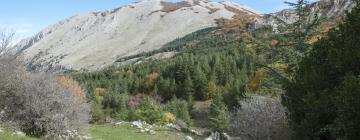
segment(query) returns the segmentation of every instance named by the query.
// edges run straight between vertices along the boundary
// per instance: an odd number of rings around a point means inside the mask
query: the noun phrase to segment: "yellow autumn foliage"
[[[173,114],[169,112],[165,112],[164,115],[164,122],[167,124],[174,123],[176,119],[176,118]]]
[[[252,92],[256,92],[258,89],[262,80],[267,76],[267,71],[264,69],[260,69],[256,71],[254,76],[252,77],[247,85],[248,90]]]
[[[107,90],[103,88],[95,88],[95,94],[97,95],[101,95],[105,94]]]
[[[247,44],[244,48],[245,52],[248,54],[255,54],[255,48],[254,50],[255,46],[252,44]]]
[[[284,71],[287,71],[288,69],[288,64],[276,63],[275,65],[274,63],[274,68]]]
[[[321,35],[315,35],[313,36],[305,43],[309,44],[313,44],[319,40],[321,39]]]
[[[60,76],[59,78],[60,84],[62,84],[63,87],[68,89],[72,90],[74,94],[78,97],[82,97],[83,98],[85,97],[85,93],[84,92],[77,82],[72,79],[68,78],[64,76]]]

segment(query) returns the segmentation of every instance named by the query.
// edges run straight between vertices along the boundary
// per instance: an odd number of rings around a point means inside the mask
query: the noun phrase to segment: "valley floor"
[[[124,125],[93,125],[90,127],[89,134],[92,139],[90,140],[181,140],[188,136],[187,134],[174,130],[164,128],[160,128],[155,130],[155,134],[144,133],[140,133],[138,129],[134,128],[127,124],[122,124]],[[0,140],[39,140],[41,139],[25,136],[19,136],[10,132],[0,132]],[[200,138],[192,136],[195,139],[200,139]]]
[[[155,130],[155,134],[144,133],[140,133],[139,130],[136,129],[130,126],[125,124],[125,125],[118,126],[106,125],[95,125],[91,126],[90,134],[94,139],[111,140],[180,140],[184,139],[187,135],[184,133],[174,130],[172,130],[164,128],[159,128]]]

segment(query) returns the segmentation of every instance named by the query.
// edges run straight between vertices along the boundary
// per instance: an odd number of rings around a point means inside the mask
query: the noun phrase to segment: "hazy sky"
[[[139,1],[137,0],[0,0],[0,29],[11,29],[16,31],[18,35],[18,38],[21,38],[32,35],[44,28],[59,21],[72,16],[76,14],[103,10],[117,8],[133,2]],[[268,13],[278,11],[287,7],[283,2],[285,0],[230,0],[247,6],[252,8],[261,13]],[[168,1],[182,1],[180,0],[165,0]],[[215,1],[222,1],[220,0],[212,0]],[[309,0],[312,1],[317,1],[315,0]]]

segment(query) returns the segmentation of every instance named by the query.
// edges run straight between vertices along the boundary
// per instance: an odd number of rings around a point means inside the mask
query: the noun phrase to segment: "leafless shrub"
[[[290,139],[291,134],[291,130],[288,128],[287,123],[285,112],[285,108],[282,106],[281,102],[277,99],[266,97],[258,96],[254,96],[249,99],[241,102],[242,107],[238,110],[233,113],[232,118],[231,128],[229,133],[233,136],[241,137],[241,139],[252,140],[286,140]]]
[[[22,66],[21,63],[20,59],[21,59],[11,47],[11,42],[13,38],[14,34],[12,33],[0,32],[0,109],[4,109],[5,105],[12,101],[13,100],[9,99],[14,97],[12,95],[16,94],[18,92],[19,88],[16,87],[21,84],[21,77],[23,76],[24,72],[21,66]]]
[[[28,77],[25,81],[24,87],[24,91],[20,98],[23,109],[18,111],[14,118],[20,117],[22,118],[19,122],[19,124],[25,133],[41,136],[57,136],[60,134],[66,133],[67,130],[75,130],[80,132],[84,132],[88,128],[89,116],[89,107],[87,103],[83,94],[78,94],[76,89],[70,87],[66,87],[65,83],[55,76],[44,74],[33,74]],[[14,110],[18,108],[18,106],[15,106]]]
[[[53,138],[65,134],[70,131],[83,132],[88,128],[89,114],[90,110],[83,93],[80,87],[74,81],[52,74],[39,73],[37,74],[27,73],[22,62],[21,56],[16,53],[16,49],[10,47],[11,39],[12,34],[0,34],[0,110],[1,114],[0,123],[4,123],[14,126],[28,134],[38,136]]]
[[[12,32],[0,32],[0,55],[5,54],[9,54],[6,52],[9,52],[11,50],[10,47],[14,37],[14,33]]]

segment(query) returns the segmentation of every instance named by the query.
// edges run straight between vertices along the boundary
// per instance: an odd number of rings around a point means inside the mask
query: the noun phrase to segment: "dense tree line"
[[[246,85],[253,73],[254,66],[253,57],[245,54],[243,49],[238,48],[207,49],[206,51],[195,51],[192,53],[183,53],[174,58],[164,60],[147,62],[135,65],[130,65],[110,68],[101,71],[84,73],[74,73],[70,75],[82,84],[88,92],[88,96],[94,103],[98,102],[100,109],[96,110],[105,112],[109,109],[112,110],[109,115],[112,116],[121,112],[126,112],[121,108],[130,108],[125,98],[133,97],[139,95],[153,97],[158,103],[166,103],[170,101],[174,98],[181,100],[187,101],[187,110],[191,109],[191,105],[194,100],[203,101],[211,99],[220,93],[229,108],[238,106],[240,100],[245,96]],[[186,116],[185,122],[190,122]],[[125,117],[124,119],[130,119]]]
[[[158,53],[176,51],[181,51],[187,49],[188,45],[187,43],[196,40],[201,40],[206,38],[209,34],[217,29],[221,28],[219,27],[211,27],[203,29],[202,29],[189,34],[181,38],[178,38],[166,44],[161,48],[160,49],[148,52],[144,52],[136,55],[132,55],[127,57],[120,58],[118,61],[120,62],[136,58],[143,57],[148,57]]]
[[[358,4],[347,16],[344,22],[330,32],[318,42],[314,44],[313,48],[309,54],[299,63],[299,68],[296,72],[293,80],[285,84],[286,92],[283,98],[283,102],[289,111],[290,122],[296,133],[296,137],[301,139],[316,140],[346,139],[351,140],[360,138],[359,118],[359,106],[360,100],[359,96],[360,54],[360,37],[358,34],[360,31],[360,5]]]
[[[316,16],[311,20],[304,18],[310,14],[306,6],[307,1],[299,0],[298,3],[292,3],[300,17],[294,24],[286,25],[288,29],[281,34],[274,34],[271,27],[265,27],[241,34],[223,33],[215,29],[205,29],[169,43],[157,51],[127,58],[146,57],[160,52],[173,51],[179,52],[175,57],[156,61],[144,61],[140,64],[112,67],[100,71],[90,72],[71,73],[70,76],[80,82],[86,90],[93,107],[94,122],[104,121],[108,118],[127,120],[143,120],[153,123],[172,120],[168,113],[170,113],[190,125],[192,125],[191,113],[194,101],[203,101],[212,100],[208,116],[212,130],[221,132],[226,131],[229,126],[229,112],[236,110],[241,113],[251,110],[239,110],[241,100],[249,93],[276,96],[285,92],[283,96],[283,103],[287,108],[291,126],[295,131],[296,136],[306,139],[334,139],[338,138],[353,139],[357,133],[357,119],[352,119],[351,115],[357,117],[356,110],[359,80],[357,63],[359,59],[357,50],[358,38],[356,34],[359,22],[356,10],[349,14],[346,22],[335,29],[314,45],[307,42],[314,34],[319,34],[316,30]],[[282,107],[277,107],[272,110],[283,123],[285,111]],[[283,132],[287,126],[279,127],[273,124],[279,120],[275,120],[265,128],[273,127]],[[262,137],[270,137],[270,132],[264,132]],[[256,126],[253,130],[259,130]]]

